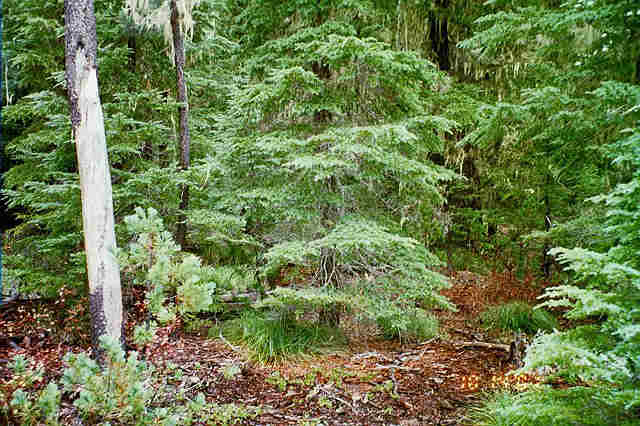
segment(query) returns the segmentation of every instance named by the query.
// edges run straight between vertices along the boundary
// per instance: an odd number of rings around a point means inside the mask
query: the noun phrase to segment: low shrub
[[[488,396],[481,406],[471,409],[468,414],[465,424],[480,426],[566,426],[574,425],[589,426],[629,426],[638,424],[636,419],[631,418],[622,405],[609,404],[612,400],[609,394],[612,390],[595,387],[575,387],[567,389],[553,389],[548,386],[536,385],[535,387],[522,393],[500,392]]]

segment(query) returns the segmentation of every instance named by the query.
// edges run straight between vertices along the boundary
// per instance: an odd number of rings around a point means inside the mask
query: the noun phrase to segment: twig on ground
[[[393,360],[389,358],[384,355],[377,352],[368,352],[359,354],[353,356],[352,359],[362,359],[376,357],[376,358],[380,358],[387,361],[392,362]]]
[[[383,370],[390,369],[393,371],[394,369],[408,371],[420,371],[420,369],[418,368],[407,367],[396,365],[390,365],[386,366],[378,364],[377,364],[375,368],[373,369],[379,370]]]

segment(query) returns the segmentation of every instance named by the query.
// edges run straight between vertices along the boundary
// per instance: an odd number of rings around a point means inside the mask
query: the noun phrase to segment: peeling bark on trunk
[[[93,0],[65,0],[65,64],[69,98],[71,109],[72,133],[76,145],[81,191],[84,240],[88,276],[93,348],[99,360],[103,356],[98,347],[98,338],[105,334],[123,342],[122,325],[123,313],[119,269],[114,253],[116,247],[111,182],[102,109],[99,96],[97,73],[97,39]]]
[[[178,100],[182,104],[179,108],[180,156],[180,163],[182,170],[187,170],[190,165],[190,137],[188,121],[188,105],[186,83],[184,74],[185,58],[184,40],[180,25],[181,18],[178,11],[176,0],[171,0],[170,6],[171,10],[171,23],[173,36],[174,56],[176,69]],[[178,222],[176,239],[179,245],[184,248],[186,237],[186,218],[184,212],[188,207],[189,199],[189,188],[186,184],[181,187],[181,198],[179,207],[181,211]]]

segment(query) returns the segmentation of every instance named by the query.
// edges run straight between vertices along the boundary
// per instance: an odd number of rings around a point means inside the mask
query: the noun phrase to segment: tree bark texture
[[[183,17],[179,16],[176,0],[171,0],[170,4],[171,12],[171,21],[174,51],[174,59],[176,68],[178,100],[181,104],[179,108],[179,137],[180,163],[182,170],[187,170],[190,165],[190,137],[188,119],[188,105],[186,83],[184,74],[185,60],[185,55],[184,40],[180,24]],[[189,197],[189,188],[186,184],[181,187],[181,198],[179,207],[181,211],[178,222],[176,240],[184,248],[186,237],[186,218],[183,210],[188,209]]]
[[[114,253],[116,248],[111,181],[108,159],[103,114],[99,95],[97,75],[97,39],[93,0],[65,0],[65,66],[71,112],[72,133],[76,146],[81,191],[84,239],[88,276],[93,348],[100,359],[101,352],[98,346],[98,338],[105,334],[122,342],[122,323],[123,313],[119,269]]]

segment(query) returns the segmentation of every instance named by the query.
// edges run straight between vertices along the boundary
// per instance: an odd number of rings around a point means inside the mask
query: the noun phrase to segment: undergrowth
[[[118,342],[106,336],[101,336],[100,341],[106,356],[104,369],[85,353],[76,354],[69,352],[64,359],[68,365],[59,382],[52,381],[39,391],[35,385],[44,379],[43,366],[31,367],[34,363],[21,356],[15,357],[10,365],[13,377],[4,387],[0,387],[0,402],[6,399],[9,404],[0,404],[0,423],[4,420],[4,424],[39,425],[44,424],[53,426],[64,424],[61,406],[62,393],[67,394],[71,400],[77,422],[88,425],[161,425],[165,426],[186,425],[197,423],[224,425],[233,424],[258,415],[259,409],[233,404],[220,405],[206,401],[204,394],[192,392],[193,384],[189,381],[190,377],[182,374],[173,376],[173,385],[168,385],[151,364],[138,359],[136,351],[125,354]]]
[[[346,340],[338,329],[320,324],[297,320],[289,316],[277,315],[271,316],[265,313],[247,311],[238,318],[226,322],[222,328],[222,333],[233,342],[241,343],[247,348],[249,358],[262,363],[278,361],[306,354],[318,353],[326,349],[338,347],[345,344]]]
[[[610,391],[602,388],[574,387],[567,389],[552,389],[546,386],[541,386],[521,393],[514,393],[506,391],[488,395],[483,405],[469,411],[466,424],[472,424],[478,426],[578,426],[628,426],[637,424],[638,420],[630,418],[622,405],[609,403],[614,400]]]
[[[503,330],[520,331],[532,334],[540,330],[550,331],[558,327],[558,322],[555,317],[545,310],[539,309],[535,309],[526,303],[522,302],[512,302],[491,307],[482,313],[480,319],[484,326],[488,328],[497,328]]]

